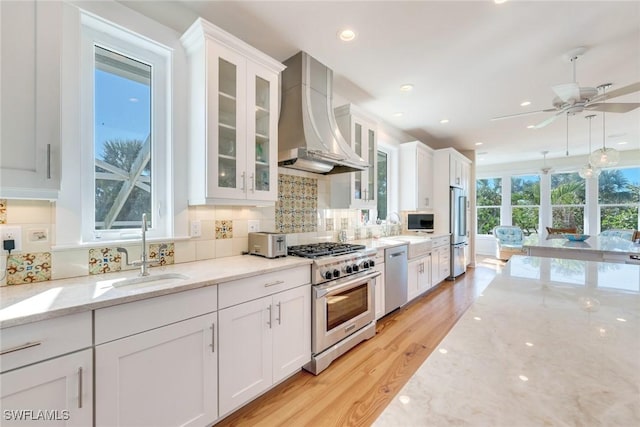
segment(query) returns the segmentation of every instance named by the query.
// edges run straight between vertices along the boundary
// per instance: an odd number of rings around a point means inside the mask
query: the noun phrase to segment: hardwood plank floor
[[[496,264],[479,262],[477,268],[468,269],[466,274],[454,282],[445,281],[432,291],[379,320],[375,337],[362,343],[334,362],[318,376],[303,371],[296,374],[261,397],[222,420],[215,426],[367,426],[372,424],[379,415],[440,342],[461,316],[495,276]]]

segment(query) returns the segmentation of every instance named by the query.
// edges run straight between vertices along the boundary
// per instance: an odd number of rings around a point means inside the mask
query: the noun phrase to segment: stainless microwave
[[[416,213],[414,214],[408,213],[407,230],[413,231],[434,232],[434,214],[426,213]]]

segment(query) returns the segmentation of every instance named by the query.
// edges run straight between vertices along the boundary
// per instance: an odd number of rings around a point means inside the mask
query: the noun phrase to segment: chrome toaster
[[[274,258],[287,256],[286,234],[271,232],[250,232],[248,236],[248,250],[249,254],[261,256],[268,258]]]

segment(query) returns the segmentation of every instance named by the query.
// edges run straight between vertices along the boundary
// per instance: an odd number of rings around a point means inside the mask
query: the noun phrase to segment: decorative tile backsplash
[[[318,200],[318,183],[316,178],[303,177],[283,174],[279,174],[278,189],[278,200],[275,207],[275,217],[276,231],[283,233],[292,233],[317,232]]]
[[[51,253],[46,252],[42,253],[29,253],[10,255],[7,260],[7,285],[16,285],[20,284],[38,282],[51,280]]]
[[[90,275],[119,271],[121,270],[121,255],[116,248],[94,248],[89,250],[89,273]]]
[[[0,199],[0,224],[6,224],[7,214],[6,208],[7,204],[7,200],[5,199]]]
[[[174,243],[162,244],[159,243],[155,244],[149,244],[149,257],[154,260],[159,260],[154,262],[152,265],[167,265],[174,264]]]
[[[229,239],[233,238],[233,220],[215,220],[215,239]]]

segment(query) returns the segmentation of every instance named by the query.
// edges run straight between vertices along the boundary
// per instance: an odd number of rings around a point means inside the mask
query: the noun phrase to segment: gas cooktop
[[[292,246],[288,247],[288,255],[291,255],[308,258],[316,258],[320,257],[345,254],[363,250],[366,248],[365,245],[329,242],[325,242],[321,243],[317,243]]]

